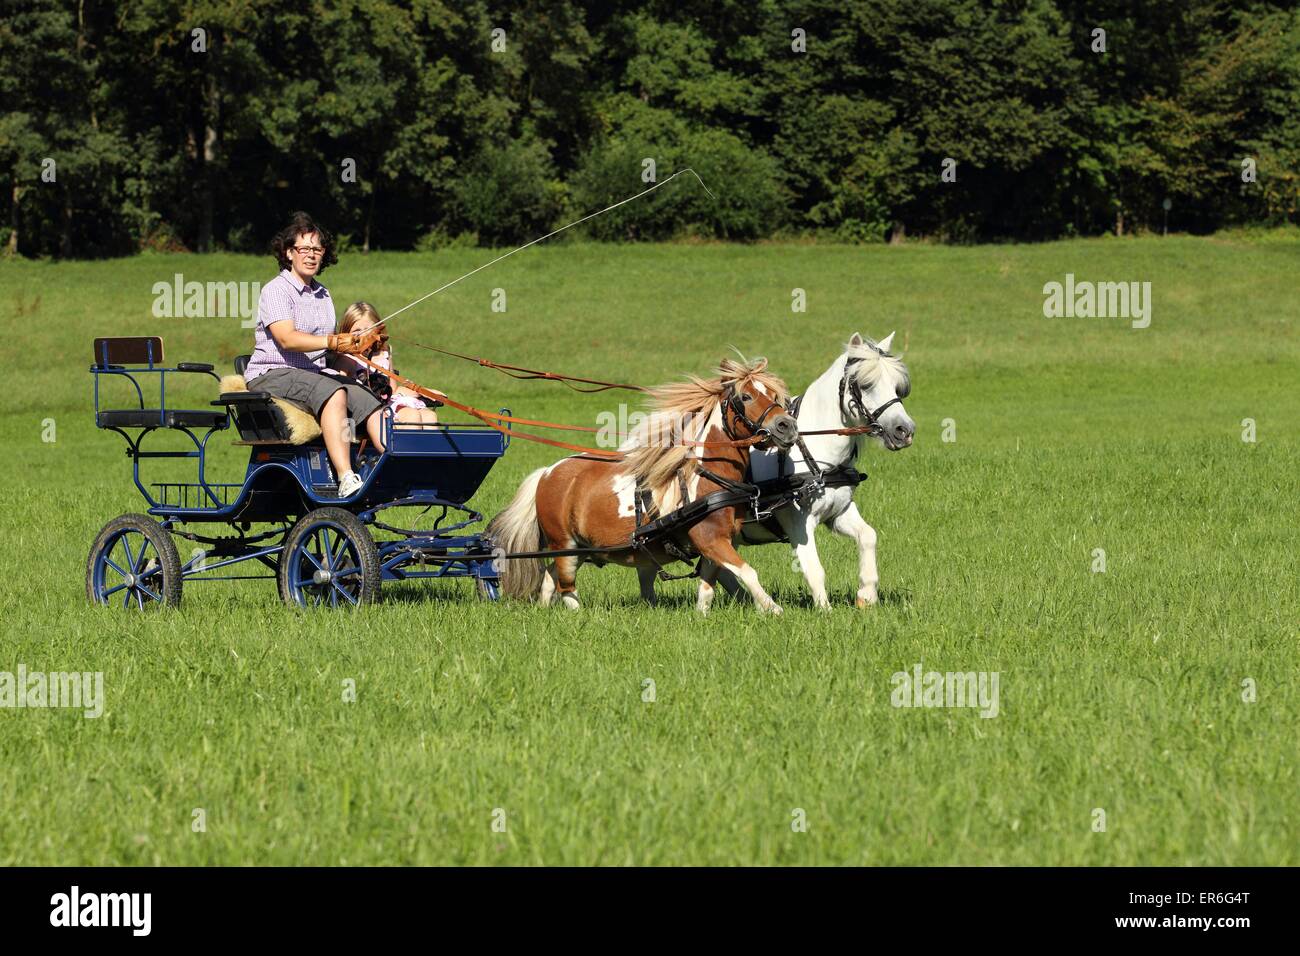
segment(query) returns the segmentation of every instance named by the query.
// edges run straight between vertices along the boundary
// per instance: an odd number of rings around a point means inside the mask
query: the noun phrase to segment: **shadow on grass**
[[[384,583],[380,599],[383,604],[405,606],[414,605],[471,606],[482,603],[493,603],[480,596],[475,582],[467,579],[450,579],[437,582]],[[679,582],[670,590],[661,586],[657,594],[658,608],[651,609],[641,598],[634,584],[626,593],[613,596],[602,594],[586,606],[593,608],[631,610],[695,610],[697,598],[696,583],[692,580],[688,589]],[[807,588],[777,586],[769,592],[783,609],[816,610]],[[886,589],[880,590],[879,605],[904,609],[913,602],[913,594],[909,589]],[[752,607],[752,601],[746,591],[733,598],[719,586],[713,607]],[[830,594],[832,608],[854,608],[856,592],[852,590]],[[524,608],[537,607],[536,603],[502,599],[499,603]]]

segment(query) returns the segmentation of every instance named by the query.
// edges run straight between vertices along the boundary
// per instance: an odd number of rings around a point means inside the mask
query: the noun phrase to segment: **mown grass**
[[[980,247],[630,246],[565,245],[526,251],[395,319],[393,335],[527,365],[649,384],[705,369],[732,347],[765,356],[799,390],[828,364],[849,332],[896,333],[913,372],[917,445],[896,455],[871,449],[857,501],[880,535],[881,605],[864,613],[850,607],[857,561],[847,541],[821,538],[836,610],[816,613],[784,547],[746,552],[787,613],[777,620],[725,602],[706,620],[693,612],[691,582],[662,585],[660,609],[639,606],[635,576],[616,568],[581,572],[582,613],[478,602],[468,584],[386,587],[384,603],[359,614],[298,614],[280,605],[272,581],[191,584],[178,611],[140,616],[87,607],[82,586],[87,548],[107,519],[141,509],[118,438],[93,429],[89,361],[93,334],[163,334],[171,359],[227,363],[252,340],[236,319],[153,319],[153,284],[181,271],[187,280],[269,280],[269,259],[143,256],[113,263],[0,263],[0,306],[10,318],[0,355],[10,376],[0,427],[2,669],[104,671],[107,710],[98,721],[57,710],[0,710],[0,862],[48,864],[446,863],[1297,864],[1297,418],[1296,245],[1235,236]],[[402,371],[470,402],[586,424],[621,399],[510,379],[395,342]],[[340,307],[364,296],[386,313],[484,260],[482,251],[350,256],[323,277]],[[1044,319],[1041,287],[1071,271],[1078,279],[1151,281],[1155,301],[1151,328],[1133,331],[1123,319]],[[891,707],[891,675],[919,663],[939,671],[999,671],[1001,713]],[[502,507],[523,475],[553,455],[516,441],[474,502],[488,515]],[[220,440],[217,476],[239,479],[245,456]],[[808,313],[791,313],[792,288],[807,290]],[[507,312],[489,311],[494,287],[507,290]],[[1242,419],[1255,419],[1259,441],[1242,442]],[[193,809],[206,810],[207,832],[192,832]],[[1092,573],[1094,548],[1106,550],[1106,573]],[[188,394],[202,404],[211,390],[197,378]],[[806,811],[807,832],[791,830],[794,809]],[[357,702],[343,702],[345,678],[356,680]],[[940,440],[944,419],[955,421],[956,442]],[[492,830],[494,808],[505,809],[506,832]],[[1106,832],[1093,832],[1094,808],[1106,811]]]

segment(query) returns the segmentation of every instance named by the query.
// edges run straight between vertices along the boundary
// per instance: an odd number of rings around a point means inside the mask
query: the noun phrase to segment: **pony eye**
[[[747,403],[753,401],[753,396],[746,394],[742,394],[742,402]]]

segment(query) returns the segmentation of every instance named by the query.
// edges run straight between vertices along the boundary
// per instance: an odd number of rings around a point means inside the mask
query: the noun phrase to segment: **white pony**
[[[800,397],[796,416],[800,433],[859,426],[874,426],[873,433],[860,435],[809,435],[802,441],[822,473],[855,462],[866,439],[873,438],[893,452],[911,445],[916,426],[901,404],[910,391],[910,377],[904,362],[889,353],[894,332],[878,343],[854,333],[841,356]],[[819,522],[856,541],[859,551],[859,576],[856,604],[861,609],[877,603],[877,533],[861,516],[853,499],[854,485],[828,487],[773,512],[785,539],[792,544],[817,608],[830,609],[823,568],[814,542],[814,531]],[[799,445],[780,455],[776,451],[754,452],[751,457],[751,479],[756,482],[791,473],[807,474],[811,471]],[[706,613],[715,595],[715,579],[735,597],[741,587],[729,572],[707,562],[701,563],[697,608]],[[761,523],[752,520],[745,524],[741,540],[755,545],[783,540]]]

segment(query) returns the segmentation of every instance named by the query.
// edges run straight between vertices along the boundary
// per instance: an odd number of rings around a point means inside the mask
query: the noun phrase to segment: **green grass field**
[[[110,517],[142,509],[119,438],[92,427],[91,336],[161,333],[171,359],[228,364],[252,343],[237,319],[153,319],[154,282],[271,279],[273,262],[246,256],[150,256],[100,263],[0,263],[0,302],[9,332],[0,353],[11,380],[0,416],[1,669],[103,671],[106,707],[97,721],[70,710],[0,709],[0,864],[1300,864],[1296,524],[1300,444],[1298,242],[1225,237],[1079,241],[1032,246],[858,248],[813,245],[543,246],[512,258],[395,319],[393,334],[503,361],[650,384],[706,369],[736,345],[804,389],[855,329],[879,338],[894,329],[912,372],[916,445],[893,455],[871,447],[856,500],[880,536],[881,605],[863,612],[851,607],[857,564],[852,544],[826,534],[819,542],[836,609],[816,612],[784,546],[745,552],[787,613],[777,620],[725,600],[704,620],[693,611],[694,582],[660,584],[661,608],[639,606],[635,574],[616,568],[580,572],[581,613],[477,600],[468,582],[385,587],[382,604],[358,613],[298,613],[280,605],[273,581],[188,584],[181,609],[141,615],[87,606],[83,580],[87,548]],[[589,425],[621,398],[520,381],[394,343],[403,372],[469,402]],[[364,296],[386,313],[491,257],[482,250],[348,256],[323,277],[339,306]],[[1151,327],[1135,331],[1125,319],[1044,319],[1042,286],[1071,272],[1079,279],[1152,282]],[[998,671],[1001,713],[891,707],[891,675],[920,663],[933,671]],[[557,456],[516,441],[474,501],[488,515],[502,508],[526,472]],[[215,476],[239,481],[247,455],[220,438]],[[211,381],[195,376],[190,401],[207,403]],[[793,288],[807,290],[807,313],[791,313]],[[507,312],[489,310],[495,287],[507,290]],[[1095,548],[1106,551],[1106,572],[1092,573]],[[1245,418],[1256,421],[1257,442],[1242,441]],[[194,809],[206,811],[206,833],[192,830]],[[941,440],[944,419],[955,422],[956,442]]]

